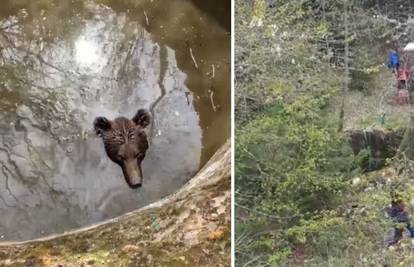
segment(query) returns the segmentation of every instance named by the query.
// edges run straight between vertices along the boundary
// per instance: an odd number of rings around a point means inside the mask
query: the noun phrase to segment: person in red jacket
[[[409,79],[410,79],[410,70],[408,67],[404,66],[403,67],[399,69],[397,73],[398,89],[408,89],[407,87]]]

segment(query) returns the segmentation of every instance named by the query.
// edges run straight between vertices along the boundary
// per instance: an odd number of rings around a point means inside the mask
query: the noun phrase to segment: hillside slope
[[[410,110],[408,106],[395,105],[394,96],[396,91],[394,78],[385,65],[391,45],[403,44],[409,40],[413,25],[407,14],[412,10],[410,1],[353,1],[344,6],[344,1],[273,1],[270,6],[266,0],[236,1],[236,192],[236,266],[398,266],[414,266],[413,248],[407,238],[393,248],[387,248],[384,241],[393,229],[392,221],[384,215],[391,200],[390,191],[399,191],[406,202],[410,204],[414,191],[411,185],[412,161],[402,158],[389,159],[386,169],[363,174],[361,167],[361,155],[354,156],[344,133],[336,130],[353,130],[397,128],[406,127]]]

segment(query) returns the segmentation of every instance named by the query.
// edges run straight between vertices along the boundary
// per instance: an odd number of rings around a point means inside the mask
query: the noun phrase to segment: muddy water
[[[61,232],[95,223],[141,207],[174,192],[190,179],[230,134],[230,37],[222,23],[190,1],[177,0],[119,1],[23,1],[2,1],[0,14],[0,240],[24,240]],[[106,116],[110,119],[120,116],[132,117],[138,108],[149,108],[154,119],[148,130],[150,147],[143,162],[144,183],[142,188],[135,190],[129,188],[124,181],[121,169],[107,158],[101,141],[92,132],[92,122],[96,116]]]

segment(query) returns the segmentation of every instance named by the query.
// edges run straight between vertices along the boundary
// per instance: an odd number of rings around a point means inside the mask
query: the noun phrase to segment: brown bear
[[[137,188],[141,186],[143,179],[141,168],[141,163],[145,156],[148,145],[147,137],[144,128],[150,124],[150,115],[145,109],[139,109],[133,118],[129,119],[124,117],[118,117],[111,121],[104,117],[97,117],[94,121],[94,129],[97,135],[103,139],[106,153],[110,159],[121,167],[127,184],[132,188]]]

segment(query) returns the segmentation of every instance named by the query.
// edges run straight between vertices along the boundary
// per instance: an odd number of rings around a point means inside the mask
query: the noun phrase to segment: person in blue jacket
[[[395,224],[394,231],[394,236],[392,241],[388,244],[389,246],[393,245],[397,243],[401,240],[403,236],[403,231],[405,227],[408,231],[409,231],[411,239],[411,243],[414,243],[414,227],[411,226],[411,219],[408,212],[405,207],[404,204],[403,200],[400,198],[396,198],[398,199],[393,199],[391,203],[391,207],[388,208],[387,211],[388,216],[393,220]]]
[[[393,73],[398,73],[398,72],[400,65],[400,57],[398,53],[395,49],[392,49],[389,55],[388,60],[388,68],[392,70]]]

